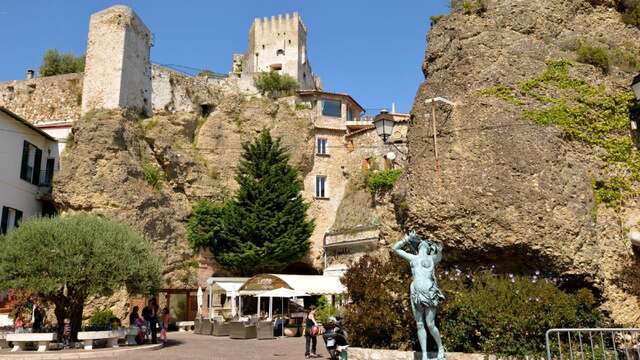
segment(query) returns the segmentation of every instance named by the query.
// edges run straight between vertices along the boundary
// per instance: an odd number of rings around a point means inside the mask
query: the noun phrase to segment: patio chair
[[[197,334],[201,334],[202,332],[202,320],[198,319],[195,319],[194,322],[194,333]]]
[[[257,332],[256,325],[249,325],[243,322],[238,321],[234,321],[230,323],[229,331],[231,339],[253,339],[257,337]]]
[[[211,334],[214,336],[229,336],[229,323],[223,321],[215,320],[211,323],[213,328]]]
[[[257,338],[260,339],[273,339],[275,338],[274,333],[274,325],[273,321],[258,321],[257,326]]]
[[[204,335],[211,335],[212,333],[212,322],[208,319],[203,319],[202,321],[201,334]]]

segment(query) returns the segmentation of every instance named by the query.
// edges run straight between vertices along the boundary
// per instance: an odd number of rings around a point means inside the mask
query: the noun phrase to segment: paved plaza
[[[10,353],[6,350],[0,351],[0,359],[4,360],[31,359],[67,359],[80,358],[138,360],[142,359],[167,360],[171,359],[242,360],[273,359],[283,360],[304,359],[304,337],[288,338],[288,337],[271,340],[236,340],[225,337],[215,337],[190,333],[172,332],[169,335],[169,342],[166,347],[158,349],[141,349],[124,351],[120,350],[98,349],[91,352],[80,351],[74,352],[60,352],[52,351],[45,353],[28,352]],[[329,357],[321,337],[318,337],[318,353],[325,359]]]

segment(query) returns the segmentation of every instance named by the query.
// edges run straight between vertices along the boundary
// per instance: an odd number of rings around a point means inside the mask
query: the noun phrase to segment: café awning
[[[236,277],[211,277],[207,279],[207,283],[209,287],[211,292],[225,292],[227,296],[237,296],[239,288],[250,278]]]
[[[259,274],[249,279],[239,288],[239,295],[256,295],[268,291],[280,288],[286,288],[310,295],[336,295],[346,293],[346,288],[340,281],[339,277],[319,275],[296,275],[274,274]]]

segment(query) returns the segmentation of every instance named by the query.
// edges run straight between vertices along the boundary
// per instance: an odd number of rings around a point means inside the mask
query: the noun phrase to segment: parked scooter
[[[334,317],[330,317],[328,323],[325,327],[325,331],[323,337],[331,360],[338,360],[347,359],[347,352],[348,344],[346,332],[342,329],[338,320]]]

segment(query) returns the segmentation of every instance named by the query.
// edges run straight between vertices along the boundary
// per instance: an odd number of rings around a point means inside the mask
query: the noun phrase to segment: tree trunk
[[[77,341],[77,333],[81,330],[83,314],[84,304],[84,297],[79,299],[75,299],[71,301],[69,312],[70,314],[71,334],[71,338],[73,341]]]
[[[63,339],[64,323],[64,319],[68,318],[67,305],[67,299],[62,295],[57,296],[53,296],[48,299],[55,305],[54,313],[56,318],[57,324],[57,335],[59,340]]]

